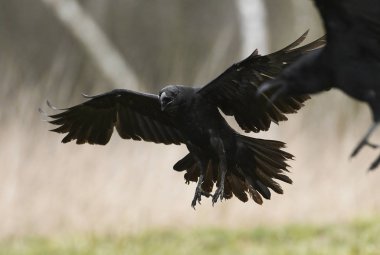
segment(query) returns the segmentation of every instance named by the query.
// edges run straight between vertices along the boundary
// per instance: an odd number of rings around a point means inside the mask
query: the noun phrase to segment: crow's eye
[[[164,97],[162,100],[164,104],[166,104],[170,103],[173,99],[169,97]]]

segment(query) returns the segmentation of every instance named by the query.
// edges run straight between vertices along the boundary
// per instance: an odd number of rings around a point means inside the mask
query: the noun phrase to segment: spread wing
[[[158,143],[171,144],[179,144],[185,142],[181,132],[177,130],[170,117],[160,110],[160,103],[157,95],[133,92],[119,89],[92,97],[86,96],[89,100],[81,104],[66,109],[62,109],[63,112],[48,116],[52,119],[49,122],[60,127],[50,130],[58,133],[68,133],[61,142],[66,143],[75,139],[77,144],[87,143],[104,145],[108,143],[115,127],[120,136],[125,139],[141,140]]]
[[[288,119],[284,114],[294,113],[302,107],[305,100],[309,99],[308,95],[288,97],[276,100],[273,104],[269,100],[272,95],[272,91],[266,92],[260,96],[256,96],[257,89],[261,86],[262,83],[279,75],[285,67],[294,62],[302,56],[307,53],[322,47],[325,43],[324,37],[304,46],[296,48],[307,37],[307,32],[291,44],[281,50],[265,56],[258,55],[257,50],[247,58],[240,62],[233,65],[218,77],[202,88],[197,93],[207,98],[216,105],[227,115],[234,116],[237,122],[242,129],[247,132],[257,132],[269,129],[271,122],[277,123]]]
[[[355,31],[355,35],[354,40],[363,42],[368,44],[369,39],[374,39],[380,40],[380,1],[376,0],[314,0],[315,3],[322,17],[327,34],[327,40],[338,40],[342,36],[346,37],[348,31]]]

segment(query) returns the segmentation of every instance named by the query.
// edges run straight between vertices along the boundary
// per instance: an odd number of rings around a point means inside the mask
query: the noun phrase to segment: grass
[[[254,254],[258,255],[262,254],[297,255],[297,254],[320,255],[326,254],[343,255],[380,255],[380,218],[376,219],[355,221],[350,223],[318,226],[314,225],[289,225],[281,227],[261,227],[250,230],[234,229],[210,228],[187,230],[153,230],[138,234],[121,236],[99,236],[89,235],[80,237],[76,236],[56,238],[37,238],[35,237],[0,241],[0,255],[47,255],[51,254],[58,255],[91,255],[110,254],[114,255],[135,254],[148,255],[153,254],[157,255],[206,254]]]

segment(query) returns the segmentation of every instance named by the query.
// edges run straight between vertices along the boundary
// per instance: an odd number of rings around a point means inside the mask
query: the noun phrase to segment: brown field
[[[7,9],[10,17],[18,17],[0,23],[0,131],[0,238],[27,236],[46,236],[71,234],[131,234],[152,229],[180,229],[184,227],[249,228],[253,226],[285,224],[337,224],[359,218],[379,217],[380,211],[380,169],[369,174],[366,169],[380,152],[366,149],[355,159],[349,160],[351,151],[371,123],[371,118],[367,107],[335,91],[315,96],[298,115],[289,116],[289,121],[272,127],[269,132],[253,136],[285,141],[288,145],[287,150],[297,157],[291,163],[293,185],[284,185],[285,195],[275,195],[261,207],[251,202],[245,203],[232,199],[212,206],[210,200],[205,199],[195,212],[190,205],[196,185],[185,185],[183,174],[171,170],[174,163],[187,152],[184,146],[167,146],[122,140],[116,134],[107,146],[60,144],[62,136],[49,132],[50,126],[38,111],[39,106],[48,111],[44,102],[48,97],[57,107],[80,102],[79,92],[95,94],[111,89],[95,70],[90,60],[52,14],[34,2],[27,11],[22,1],[0,1]],[[233,12],[229,1],[224,1],[227,7],[218,9],[219,17],[208,30],[203,29],[201,36],[205,41],[199,42],[199,24],[173,23],[165,7],[156,15],[163,15],[156,24],[161,30],[143,22],[137,22],[141,27],[136,28],[127,22],[144,16],[125,7],[134,6],[132,1],[82,1],[95,5],[93,16],[108,29],[112,39],[128,61],[136,62],[136,69],[144,83],[141,87],[176,81],[191,84],[212,79],[238,58],[241,43],[237,7]],[[309,23],[291,19],[287,25],[276,15],[272,27],[268,26],[268,31],[273,31],[268,48],[283,46],[301,34]],[[177,11],[189,10],[187,18],[201,22],[209,18],[207,11],[203,12],[202,20],[189,15],[199,13],[186,7],[188,3],[203,10],[205,4],[188,0],[180,3]],[[101,4],[112,4],[111,15],[96,10],[105,10]],[[310,18],[310,11],[300,9],[300,19]],[[28,27],[38,17],[42,28]],[[283,30],[283,26],[293,27],[289,32],[279,34],[276,29]],[[130,25],[126,27],[133,37],[124,32],[123,23]],[[380,142],[380,131],[372,139]],[[133,14],[124,16],[123,9],[128,10]],[[207,6],[213,11],[216,2]],[[208,31],[216,32],[207,39]],[[222,21],[235,26],[224,26]],[[167,24],[175,24],[170,30]],[[289,11],[288,16],[295,16]]]

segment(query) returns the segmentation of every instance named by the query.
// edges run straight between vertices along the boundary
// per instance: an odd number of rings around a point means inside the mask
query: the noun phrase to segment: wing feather
[[[256,49],[247,59],[233,65],[218,77],[196,92],[207,98],[221,109],[227,115],[233,115],[241,128],[247,132],[251,131],[256,132],[268,130],[272,122],[277,124],[281,121],[287,120],[286,114],[295,113],[303,106],[303,102],[310,98],[308,95],[296,96],[280,99],[271,104],[270,98],[273,94],[272,90],[258,97],[256,95],[257,90],[262,83],[279,75],[283,70],[286,67],[308,52],[316,50],[324,46],[325,42],[325,36],[313,42],[301,47],[295,48],[300,45],[307,36],[307,32],[294,42],[281,50],[265,56],[259,55]]]
[[[139,93],[127,90],[115,90],[94,97],[86,96],[89,100],[81,104],[65,109],[61,109],[62,112],[48,116],[51,118],[50,123],[59,126],[51,131],[59,133],[67,133],[61,142],[66,143],[75,140],[77,144],[87,143],[104,145],[108,143],[115,127],[120,136],[124,139],[142,140],[151,142],[169,144],[179,144],[185,142],[181,133],[176,127],[170,116],[160,110],[160,106],[158,96],[150,94]],[[51,107],[55,110],[59,110],[58,109]]]

